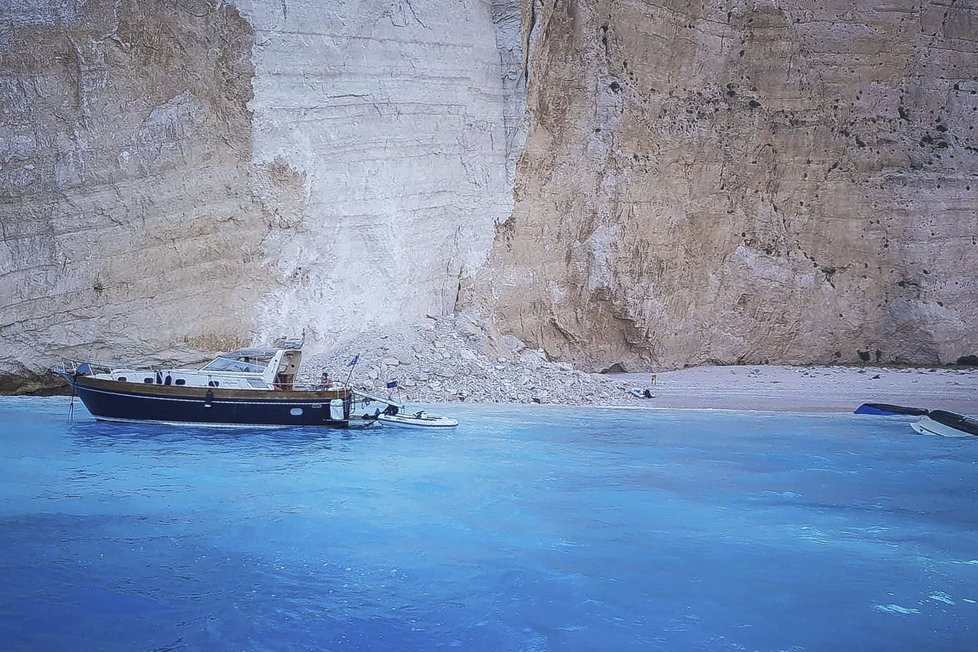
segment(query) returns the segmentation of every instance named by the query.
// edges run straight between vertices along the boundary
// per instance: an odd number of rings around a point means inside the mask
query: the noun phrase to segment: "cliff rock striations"
[[[320,347],[371,329],[385,330],[395,325],[453,312],[461,280],[483,266],[493,241],[495,223],[511,215],[513,186],[506,169],[514,167],[519,125],[506,117],[515,111],[503,85],[519,40],[518,12],[507,3],[400,0],[362,0],[338,2],[241,0],[236,3],[256,31],[254,92],[253,161],[257,168],[297,180],[299,193],[262,193],[262,203],[282,216],[262,246],[266,262],[282,286],[265,296],[260,307],[259,337],[275,336],[287,328],[308,327],[315,345]]]
[[[476,2],[372,0],[331,3],[291,0],[240,0],[235,2],[102,0],[78,3],[3,0],[0,16],[0,372],[10,390],[64,356],[143,361],[195,357],[199,352],[306,330],[314,350],[364,331],[453,312],[462,279],[485,264],[497,224],[512,213],[512,180],[525,122],[520,83],[520,14],[516,0]]]
[[[432,318],[479,312],[488,360],[508,341],[523,341],[536,357],[570,361],[588,370],[663,368],[709,363],[947,363],[978,352],[978,10],[976,1],[877,3],[860,0],[704,3],[663,0],[232,0],[0,0],[0,391],[25,388],[61,356],[143,361],[188,359],[202,352],[304,331],[314,356]]]
[[[107,0],[79,3],[6,1],[0,24],[0,311],[0,369],[12,384],[64,356],[117,354],[181,358],[181,349],[217,347],[241,337],[241,325],[253,321],[248,309],[268,282],[262,278],[259,244],[268,227],[248,185],[251,152],[252,30],[232,6],[203,3],[147,3]]]
[[[527,144],[517,169],[514,216],[498,228],[494,251],[472,292],[472,301],[492,311],[498,326],[557,357],[596,369],[724,363],[951,362],[978,350],[978,32],[978,4],[971,2],[653,2],[571,0],[524,3],[523,20],[530,125]]]

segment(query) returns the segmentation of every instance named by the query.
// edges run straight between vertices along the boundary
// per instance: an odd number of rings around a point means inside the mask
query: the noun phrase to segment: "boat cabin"
[[[259,378],[268,385],[277,389],[292,389],[301,363],[301,351],[293,349],[265,349],[248,348],[237,350],[221,355],[200,369],[197,373],[206,374],[232,374]]]
[[[297,349],[272,349],[244,348],[222,354],[199,369],[176,369],[160,370],[114,369],[95,376],[118,381],[195,387],[219,387],[231,389],[290,390],[294,388],[301,361],[301,351]]]

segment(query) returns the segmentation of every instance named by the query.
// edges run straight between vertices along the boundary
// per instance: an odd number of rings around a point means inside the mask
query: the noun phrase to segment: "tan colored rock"
[[[237,344],[253,325],[250,304],[273,285],[260,265],[260,245],[269,225],[249,186],[251,145],[250,113],[253,31],[233,7],[226,4],[173,5],[164,11],[150,3],[107,0],[64,4],[5,1],[0,38],[0,318],[0,373],[34,372],[61,356],[139,355],[144,360],[200,357],[196,352]]]
[[[792,2],[571,2],[523,4],[528,79],[529,136],[517,173],[514,217],[499,228],[493,253],[470,298],[494,314],[497,326],[554,356],[593,368],[677,367],[712,362],[844,363],[868,357],[884,361],[949,362],[978,350],[978,86],[978,4],[930,5]]]

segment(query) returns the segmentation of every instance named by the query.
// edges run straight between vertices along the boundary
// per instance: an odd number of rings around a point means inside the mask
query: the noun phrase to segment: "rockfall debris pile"
[[[325,354],[309,355],[304,359],[302,382],[314,382],[324,370],[328,372],[334,382],[345,383],[349,377],[350,387],[375,395],[410,402],[433,403],[448,402],[631,405],[648,404],[630,393],[643,389],[612,376],[578,371],[567,363],[549,361],[543,350],[530,348],[515,337],[495,334],[477,317],[463,313],[458,315],[426,319],[424,323],[396,332],[361,336]],[[349,366],[354,356],[358,356],[355,366]],[[397,382],[396,390],[386,385]]]

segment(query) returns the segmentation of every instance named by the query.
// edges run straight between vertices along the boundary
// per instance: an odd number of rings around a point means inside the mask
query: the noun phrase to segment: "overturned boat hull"
[[[910,424],[915,431],[921,434],[935,435],[945,437],[963,438],[967,437],[978,436],[978,420],[972,419],[959,414],[940,410],[934,410],[920,420]]]

